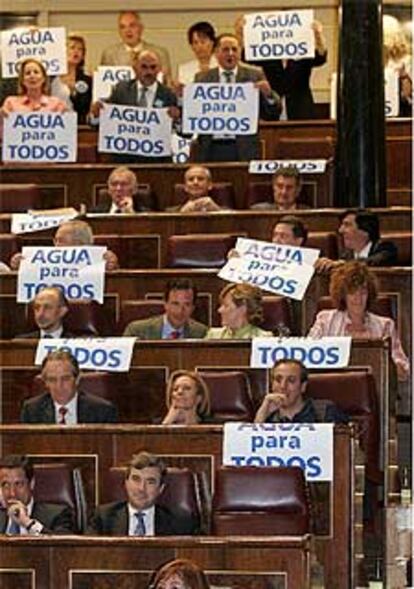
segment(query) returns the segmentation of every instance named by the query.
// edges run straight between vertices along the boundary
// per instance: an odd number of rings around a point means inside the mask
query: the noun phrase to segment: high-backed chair
[[[261,325],[262,328],[266,330],[271,331],[276,335],[286,335],[284,331],[289,330],[290,334],[294,332],[294,323],[292,310],[290,301],[286,297],[278,296],[264,296],[262,300],[263,304],[263,310],[264,320]]]
[[[372,312],[380,315],[392,318],[395,322],[397,319],[397,298],[389,295],[383,294],[379,294],[377,298],[374,302],[372,306]],[[324,296],[319,298],[317,305],[317,312],[326,309],[334,309],[335,305],[333,299],[329,296]]]
[[[199,371],[200,376],[204,379],[210,391],[211,409],[211,417],[216,422],[223,423],[227,421],[243,421],[252,422],[255,414],[249,381],[247,375],[241,371]]]
[[[380,444],[380,428],[379,409],[374,376],[370,370],[363,370],[347,369],[346,371],[326,373],[310,373],[306,394],[314,399],[327,399],[333,402],[353,420],[358,424],[361,448],[365,451],[366,477],[375,482],[380,480],[379,452]]]
[[[118,375],[106,372],[85,372],[80,374],[79,389],[86,393],[87,393],[113,401],[115,396],[114,392],[114,381]],[[32,384],[31,393],[33,395],[37,395],[45,391],[45,386],[40,374],[37,374],[33,380]]]
[[[129,235],[102,234],[94,236],[94,245],[105,245],[117,255],[119,262],[120,268],[124,269],[153,268],[158,268],[160,264],[158,247],[153,245],[158,244],[158,238],[153,236],[133,234]]]
[[[215,491],[213,497],[212,522],[212,533],[219,536],[234,535],[302,535],[308,533],[310,529],[309,503],[303,471],[297,467],[222,467],[216,471]]]
[[[41,193],[39,185],[35,184],[2,184],[0,187],[0,213],[9,213],[26,212],[28,209],[41,208]]]
[[[35,501],[40,502],[47,502],[59,504],[64,504],[70,507],[75,516],[75,521],[78,531],[83,531],[86,521],[86,505],[83,484],[81,474],[78,468],[73,469],[68,464],[62,463],[43,463],[34,465],[34,475],[35,479],[34,494]]]
[[[200,491],[196,475],[189,468],[184,468],[168,467],[165,483],[165,489],[157,500],[158,504],[166,507],[174,511],[175,508],[180,510],[184,513],[191,517],[196,521],[200,522],[202,511]],[[126,473],[126,467],[111,467],[105,475],[105,479],[102,488],[102,502],[122,501],[126,499],[126,494],[124,484]]]
[[[310,232],[307,239],[306,243],[306,247],[319,249],[321,250],[320,255],[332,259],[338,259],[338,248],[337,235],[333,232]]]
[[[167,266],[174,268],[217,268],[222,266],[226,263],[228,251],[234,247],[237,237],[236,235],[226,234],[195,234],[191,235],[173,235],[168,238],[167,245]]]
[[[217,204],[225,208],[235,208],[235,194],[233,184],[230,182],[214,182],[210,191],[210,195]],[[180,183],[176,183],[174,187],[174,204],[178,205],[185,203],[188,197],[185,192],[184,184]]]
[[[413,236],[411,232],[388,232],[381,234],[381,239],[385,241],[392,241],[396,245],[397,249],[397,266],[412,266],[412,242]]]
[[[133,196],[134,202],[136,206],[136,210],[138,210],[142,207],[148,210],[158,210],[156,199],[155,195],[151,189],[150,185],[146,183],[141,183],[137,185],[137,191]],[[95,206],[98,207],[108,204],[110,207],[111,199],[107,188],[102,188],[98,190],[96,197],[96,201]]]

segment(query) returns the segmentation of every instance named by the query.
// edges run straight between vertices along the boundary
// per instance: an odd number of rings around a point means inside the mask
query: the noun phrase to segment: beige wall
[[[316,18],[323,23],[329,51],[327,65],[314,69],[312,82],[315,98],[318,102],[328,102],[330,75],[336,69],[337,45],[338,0],[288,0],[272,3],[261,0],[250,1],[244,0],[203,0],[201,10],[194,9],[194,0],[142,0],[138,2],[125,1],[117,5],[114,11],[114,0],[90,0],[86,3],[79,0],[58,0],[37,0],[36,4],[25,0],[19,0],[19,12],[33,12],[34,8],[39,12],[39,24],[43,26],[65,26],[68,31],[81,33],[86,39],[88,48],[87,67],[90,72],[98,65],[102,49],[108,45],[117,41],[116,18],[118,8],[140,10],[145,26],[144,36],[147,40],[169,48],[174,69],[181,62],[193,58],[186,39],[186,30],[193,23],[199,20],[210,20],[219,33],[231,30],[235,17],[244,12],[290,8],[314,8]],[[14,12],[16,8],[16,0],[1,0],[2,11]]]

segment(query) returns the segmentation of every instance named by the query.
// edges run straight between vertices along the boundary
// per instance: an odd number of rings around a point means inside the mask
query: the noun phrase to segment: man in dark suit
[[[194,310],[197,294],[197,290],[191,280],[183,278],[168,281],[165,292],[164,314],[155,316],[147,319],[133,321],[127,325],[123,335],[130,337],[136,337],[140,339],[173,339],[196,338],[204,338],[207,331],[207,326],[192,319],[191,316]]]
[[[110,174],[107,181],[107,198],[100,204],[93,208],[91,212],[97,213],[120,214],[133,214],[139,212],[144,212],[149,210],[143,203],[139,202],[137,191],[138,186],[135,173],[126,166],[117,166]]]
[[[2,504],[0,511],[0,533],[14,535],[67,534],[75,533],[74,519],[74,515],[69,507],[59,504],[35,502],[33,496],[34,482],[34,472],[33,465],[26,456],[10,455],[0,459],[0,492]]]
[[[299,172],[297,168],[293,166],[286,166],[277,169],[272,178],[273,198],[273,202],[259,202],[250,207],[255,210],[278,210],[282,212],[310,208],[306,205],[298,202],[302,185],[302,180]]]
[[[45,287],[37,293],[32,303],[34,319],[38,329],[34,331],[18,335],[16,337],[25,339],[29,338],[33,339],[44,338],[68,338],[74,336],[63,326],[63,320],[68,312],[68,304],[62,290],[57,287]]]
[[[329,271],[346,261],[357,259],[363,261],[370,266],[390,266],[397,265],[398,261],[398,252],[394,243],[390,241],[384,241],[380,239],[380,233],[379,218],[375,213],[360,209],[356,210],[350,209],[340,215],[340,225],[338,231],[342,238],[344,249],[340,256],[340,259],[336,261],[325,258],[320,258],[316,261],[315,265],[317,272],[324,272]]]
[[[158,498],[164,490],[165,486],[166,467],[160,458],[147,452],[142,452],[133,456],[127,468],[125,481],[126,501],[120,501],[98,506],[91,520],[87,533],[93,535],[128,536],[191,535],[197,532],[198,524],[193,518],[182,512],[177,510],[172,511],[163,506],[156,504]]]
[[[134,56],[132,64],[136,75],[136,79],[119,82],[113,89],[111,95],[105,102],[112,104],[135,106],[150,108],[168,108],[169,115],[174,119],[179,119],[179,111],[175,94],[166,86],[157,81],[157,77],[161,70],[161,63],[158,54],[153,51],[146,50]],[[112,159],[119,163],[172,163],[172,157],[141,156],[112,154]],[[101,102],[97,102],[92,105],[91,111],[94,116],[98,115],[100,110],[103,106]]]
[[[106,400],[78,390],[79,376],[80,371],[77,360],[70,352],[63,350],[57,350],[49,353],[42,363],[42,378],[49,392],[30,398],[24,401],[21,413],[21,423],[47,423],[65,425],[75,425],[81,423],[117,423],[117,411],[114,405]]]
[[[261,68],[249,66],[240,63],[241,48],[238,40],[234,35],[225,33],[217,37],[215,54],[219,67],[213,68],[205,72],[198,73],[195,78],[195,83],[225,83],[229,82],[242,83],[253,82],[255,87],[259,89],[260,103],[259,117],[266,120],[276,120],[280,111],[280,98],[271,88]],[[230,137],[207,135],[199,135],[197,141],[196,161],[246,161],[260,158],[260,148],[258,134],[252,135],[241,135]]]

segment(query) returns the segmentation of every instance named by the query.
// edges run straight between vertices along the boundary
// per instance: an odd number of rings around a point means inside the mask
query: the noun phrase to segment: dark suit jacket
[[[238,156],[238,161],[245,161],[253,159],[258,159],[260,156],[260,148],[258,134],[253,135],[242,135],[236,136],[236,141]],[[277,120],[280,113],[280,102],[279,97],[275,92],[274,99],[276,104],[270,104],[266,99],[261,92],[259,92],[260,102],[259,117],[265,120]],[[239,64],[236,79],[236,83],[253,82],[264,80],[265,76],[261,68]],[[199,135],[197,140],[198,148],[196,157],[197,161],[209,161],[209,155],[210,149],[214,149],[214,143],[211,135]],[[200,72],[195,77],[195,83],[219,83],[219,68],[213,68],[205,72]]]
[[[261,66],[273,90],[277,92],[280,96],[285,96],[288,119],[309,119],[314,118],[314,103],[312,93],[310,87],[310,78],[313,67],[317,67],[326,63],[327,57],[327,53],[321,55],[315,52],[315,57],[312,59],[289,60],[285,69],[281,60],[275,60],[253,61],[248,63]],[[241,58],[244,59],[244,51]]]
[[[394,243],[390,241],[382,241],[380,240],[372,245],[368,256],[365,260],[368,266],[393,266],[398,265],[398,252]],[[346,249],[341,256],[341,259],[348,260],[354,260],[353,252]]]
[[[128,535],[128,514],[127,503],[124,501],[111,503],[97,507],[88,527],[87,534],[93,535],[124,536]],[[163,506],[155,505],[155,535],[191,535],[197,533],[197,524],[192,518],[181,512],[172,512]]]
[[[162,337],[163,315],[158,315],[147,319],[132,321],[126,328],[123,335],[131,337],[136,337],[140,339],[161,339]],[[188,324],[184,328],[184,337],[192,339],[204,338],[208,328],[203,324],[194,320],[190,319]]]
[[[118,419],[117,410],[115,406],[109,401],[81,391],[78,394],[78,423],[116,423]],[[52,398],[48,392],[31,398],[24,401],[21,413],[21,423],[47,423],[54,424],[56,423],[54,406]]]
[[[32,518],[40,522],[44,527],[42,531],[43,534],[70,534],[75,533],[74,515],[69,507],[65,505],[50,503],[34,503],[32,514]],[[0,533],[5,533],[7,524],[7,513],[5,509],[0,509]]]
[[[15,338],[20,339],[39,339],[40,337],[40,330],[36,330],[34,331],[22,334],[16,335]],[[66,338],[80,337],[64,329],[62,333],[61,338],[67,339]]]
[[[102,202],[101,202],[96,206],[90,209],[88,212],[95,213],[109,213],[112,205],[112,201],[109,196]],[[142,212],[146,212],[151,210],[138,202],[139,197],[138,196],[135,198],[133,198],[134,202],[134,209],[135,213]]]

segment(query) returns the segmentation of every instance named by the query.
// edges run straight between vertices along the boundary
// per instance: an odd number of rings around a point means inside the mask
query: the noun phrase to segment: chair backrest
[[[234,247],[237,237],[236,235],[226,234],[195,234],[191,235],[173,235],[168,238],[167,245],[167,266],[173,268],[217,268],[222,266],[226,263],[228,251]]]
[[[210,195],[215,202],[219,205],[226,208],[235,208],[235,193],[233,185],[231,182],[214,182],[210,191]],[[184,184],[180,183],[176,183],[174,187],[174,204],[178,205],[184,203],[188,198],[185,191]]]
[[[166,507],[172,510],[177,509],[199,521],[201,514],[200,497],[196,475],[189,468],[184,468],[168,467],[165,483],[165,489],[159,497],[157,503]],[[122,501],[126,499],[126,493],[124,483],[126,472],[126,467],[111,467],[105,475],[105,479],[103,487],[103,502]]]
[[[116,254],[118,258],[120,268],[125,269],[154,268],[158,268],[160,263],[158,247],[158,236],[134,234],[130,235],[103,234],[94,236],[94,244],[105,246]]]
[[[78,531],[82,531],[86,518],[86,509],[83,485],[79,469],[73,469],[68,464],[62,463],[42,463],[34,465],[34,475],[35,479],[34,494],[35,501],[40,502],[46,502],[67,505],[73,512],[76,520]]]
[[[133,196],[134,202],[138,211],[141,206],[149,210],[158,210],[156,198],[149,184],[145,183],[141,183],[137,185],[137,191]],[[102,188],[98,190],[96,197],[96,206],[100,205],[106,202],[110,202],[111,198],[107,188]]]
[[[205,371],[198,371],[205,381],[209,388],[211,405],[211,417],[216,422],[223,423],[227,421],[243,421],[252,422],[255,414],[250,385],[247,375],[241,371],[217,371],[213,372]]]
[[[306,246],[307,247],[319,249],[321,250],[320,255],[323,257],[327,257],[334,260],[338,258],[338,244],[337,237],[336,233],[332,232],[310,232],[307,239]]]
[[[80,374],[79,389],[86,393],[92,394],[99,397],[112,401],[114,398],[114,381],[117,375],[112,373],[104,372],[85,372]],[[33,379],[31,390],[31,395],[37,395],[45,391],[45,385],[39,373]]]
[[[0,212],[3,213],[26,212],[28,209],[41,208],[41,193],[39,185],[35,184],[2,184],[0,187]]]
[[[413,236],[411,232],[388,232],[381,234],[381,239],[385,241],[392,241],[397,248],[397,266],[412,266],[412,242]]]
[[[374,481],[378,480],[379,470],[380,425],[378,401],[374,376],[370,370],[357,370],[350,369],[338,372],[324,373],[310,373],[306,394],[315,399],[328,399],[334,403],[349,416],[351,420],[357,423],[359,428],[359,434],[361,446],[365,453],[366,474],[369,479]]]
[[[5,234],[0,234],[0,261],[4,262],[9,265],[10,259],[13,255],[19,251],[19,241],[17,237],[12,234],[7,233]]]
[[[293,314],[290,302],[286,297],[280,296],[264,296],[262,300],[263,304],[263,311],[264,319],[261,325],[263,329],[271,331],[276,335],[289,335],[282,332],[286,327],[291,335],[294,331],[294,325]]]
[[[118,333],[122,334],[129,323],[136,320],[146,319],[164,313],[164,300],[148,299],[143,299],[141,300],[125,300],[121,302],[120,318],[118,324]]]
[[[231,535],[302,535],[308,533],[310,528],[309,500],[303,471],[297,467],[222,467],[216,471],[215,491],[213,497],[212,524],[212,533],[220,536]]]
[[[395,321],[397,321],[397,298],[389,295],[383,294],[379,294],[377,298],[374,302],[372,306],[372,312],[382,316],[390,317]],[[329,296],[323,296],[318,299],[317,305],[317,312],[326,309],[334,309],[335,305],[333,299]]]

